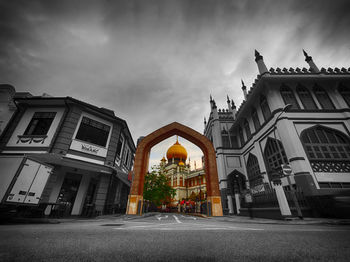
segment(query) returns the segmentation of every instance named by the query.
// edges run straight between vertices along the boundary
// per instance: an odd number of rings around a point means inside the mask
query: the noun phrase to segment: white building
[[[285,176],[281,180],[289,205],[285,200],[283,206],[278,198],[280,212],[284,208],[295,211],[288,191],[296,188],[298,196],[303,197],[308,202],[303,211],[319,215],[329,215],[341,213],[337,207],[336,196],[349,194],[350,186],[350,68],[338,68],[318,69],[310,56],[304,51],[305,59],[309,65],[309,69],[303,68],[277,68],[268,70],[261,55],[256,51],[255,58],[259,71],[257,78],[248,92],[242,80],[242,87],[245,98],[237,111],[233,102],[228,99],[228,109],[217,109],[214,99],[210,99],[211,111],[208,121],[205,120],[205,127],[204,134],[212,141],[216,151],[220,185],[223,207],[229,213],[239,213],[246,210],[241,207],[244,194],[250,191],[253,195],[253,206],[258,216],[264,205],[258,205],[254,207],[254,203],[261,203],[259,197],[274,189],[277,194],[279,170],[282,164],[289,164],[292,170],[291,182]]]
[[[17,107],[16,111],[0,139],[0,156],[9,158],[21,156],[25,156],[39,162],[53,167],[53,171],[49,177],[42,192],[39,203],[43,206],[48,205],[44,213],[48,216],[53,209],[59,216],[74,215],[92,215],[113,213],[125,211],[130,184],[128,175],[133,163],[135,146],[126,121],[115,116],[113,111],[97,107],[70,97],[59,97],[34,96],[30,97],[14,98],[14,102]],[[1,202],[2,206],[13,207],[4,198]],[[0,174],[4,175],[7,171],[5,166],[0,166]]]

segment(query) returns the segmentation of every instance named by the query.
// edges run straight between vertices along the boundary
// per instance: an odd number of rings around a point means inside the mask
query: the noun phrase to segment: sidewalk
[[[302,219],[302,220],[297,217],[290,218],[285,220],[281,220],[262,218],[253,218],[241,216],[227,215],[220,217],[209,217],[209,219],[213,219],[219,221],[228,222],[241,223],[245,223],[268,224],[275,224],[298,225],[318,224],[339,225],[350,225],[350,219],[323,218],[312,218],[306,217]]]

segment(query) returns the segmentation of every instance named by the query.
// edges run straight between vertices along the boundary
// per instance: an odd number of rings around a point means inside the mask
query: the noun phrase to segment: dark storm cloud
[[[113,109],[119,117],[126,118],[135,139],[175,120],[188,125],[199,131],[203,130],[203,117],[209,114],[208,94],[213,94],[219,107],[226,107],[226,93],[239,105],[242,99],[240,79],[244,79],[247,86],[251,85],[257,73],[254,57],[254,49],[259,49],[268,67],[307,67],[301,51],[304,47],[319,66],[349,66],[350,52],[348,27],[350,22],[348,1],[218,1],[200,0],[168,1],[164,0],[136,1],[0,1],[0,81],[13,84],[19,90],[27,90],[37,95],[45,92],[57,96],[71,96],[97,105]]]

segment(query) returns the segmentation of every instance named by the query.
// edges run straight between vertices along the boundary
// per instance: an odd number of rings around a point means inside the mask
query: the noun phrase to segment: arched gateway
[[[137,147],[134,164],[134,176],[128,201],[127,214],[142,215],[144,177],[147,172],[151,147],[174,135],[178,135],[190,141],[201,149],[204,155],[204,161],[207,186],[207,196],[208,204],[211,216],[223,216],[218,180],[216,157],[215,151],[211,142],[203,135],[192,129],[177,122],[174,122],[155,131],[142,139]]]

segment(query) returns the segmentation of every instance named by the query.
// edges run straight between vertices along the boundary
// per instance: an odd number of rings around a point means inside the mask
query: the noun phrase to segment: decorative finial
[[[318,73],[320,72],[318,68],[314,62],[311,56],[310,57],[304,49],[303,48],[303,53],[305,57],[305,61],[309,64],[311,72],[312,71]]]
[[[227,97],[227,101],[229,104],[230,100],[228,94]]]
[[[303,49],[303,53],[305,57],[309,57],[308,56],[307,52]]]
[[[241,78],[242,88],[242,89],[246,89],[246,87],[243,80]]]
[[[236,108],[235,104],[233,100],[231,100],[231,105],[232,109],[235,109]]]

